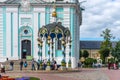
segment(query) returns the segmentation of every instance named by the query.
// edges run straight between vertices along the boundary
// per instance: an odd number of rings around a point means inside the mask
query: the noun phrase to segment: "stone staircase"
[[[12,60],[14,63],[14,70],[20,70],[20,61],[22,60]],[[31,62],[32,61],[23,59],[23,62],[27,61],[28,66],[25,68],[23,64],[23,70],[31,70]],[[5,65],[5,69],[9,71],[10,69],[10,62],[11,60],[7,61],[3,63]],[[35,63],[35,68],[37,68],[37,63]]]

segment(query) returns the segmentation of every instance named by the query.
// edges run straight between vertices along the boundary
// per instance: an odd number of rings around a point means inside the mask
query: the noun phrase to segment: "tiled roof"
[[[83,49],[100,49],[100,48],[102,41],[80,41],[80,48]],[[112,42],[112,47],[115,47],[116,43],[117,42]]]

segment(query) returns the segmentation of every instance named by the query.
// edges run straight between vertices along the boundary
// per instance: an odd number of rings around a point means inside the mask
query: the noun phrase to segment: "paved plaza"
[[[0,74],[5,75],[13,76],[13,77],[16,76],[31,76],[40,78],[42,80],[119,80],[120,78],[119,73],[120,75],[120,70],[109,70],[106,68],[102,68],[92,69],[84,68],[86,69],[82,69],[70,71],[63,71],[65,72],[59,71],[33,71],[27,70],[21,71],[17,70],[19,71],[6,71],[6,72],[5,74],[3,73]]]

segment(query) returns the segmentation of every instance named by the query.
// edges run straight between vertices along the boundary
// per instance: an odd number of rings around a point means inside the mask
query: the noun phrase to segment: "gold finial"
[[[57,17],[57,15],[56,11],[53,11],[52,13],[52,17]]]
[[[52,13],[52,17],[57,17],[56,7],[55,3],[53,7],[54,9]]]

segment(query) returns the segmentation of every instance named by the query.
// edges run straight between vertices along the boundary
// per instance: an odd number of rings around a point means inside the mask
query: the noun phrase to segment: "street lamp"
[[[51,49],[52,47],[52,60],[53,58],[53,54],[54,44],[53,39],[51,43],[52,45]]]
[[[46,70],[51,70],[50,65],[50,41],[51,37],[49,35],[47,39],[48,45],[48,50],[49,48],[48,52],[49,58],[47,62],[47,65]]]
[[[40,50],[41,48],[40,52],[41,60],[42,62],[42,49],[43,41],[41,41],[40,44]]]
[[[40,44],[38,42],[38,50],[39,48],[38,53],[39,59],[40,61]]]
[[[43,41],[42,40],[38,38],[38,43],[39,41],[38,45],[39,51],[38,52],[39,60],[42,61],[42,45]]]
[[[48,53],[49,57],[48,61],[50,61],[50,39],[51,39],[49,35],[47,39],[48,43],[48,50],[49,48]]]
[[[66,67],[65,56],[66,43],[64,37],[62,40],[63,52],[62,51],[63,55],[63,59],[61,63],[63,67]]]
[[[71,67],[71,44],[72,40],[70,38],[69,43],[69,58],[68,67]]]

